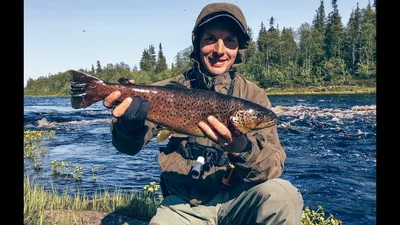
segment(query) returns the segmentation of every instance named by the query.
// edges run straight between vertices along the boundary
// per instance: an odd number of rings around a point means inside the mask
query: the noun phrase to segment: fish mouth
[[[257,127],[263,128],[267,128],[273,126],[277,124],[277,119],[275,118],[267,122],[262,122],[257,125]]]
[[[277,124],[277,119],[273,119],[273,120],[268,122],[267,124],[266,122],[267,127],[269,127]]]

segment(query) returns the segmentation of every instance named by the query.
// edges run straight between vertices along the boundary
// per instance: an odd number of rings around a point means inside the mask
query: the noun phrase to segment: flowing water
[[[315,210],[320,204],[326,213],[332,213],[336,219],[342,220],[345,225],[356,224],[376,224],[376,95],[295,95],[291,96],[270,96],[273,108],[279,117],[278,133],[287,155],[284,172],[282,178],[290,180],[302,192],[305,206]],[[89,196],[101,189],[113,190],[117,188],[123,191],[139,190],[152,181],[159,182],[160,169],[157,162],[158,148],[166,143],[158,143],[153,140],[135,156],[130,156],[117,152],[111,143],[110,124],[111,114],[99,102],[85,109],[72,109],[69,97],[24,97],[24,130],[56,130],[55,138],[45,142],[48,153],[41,158],[43,170],[34,172],[32,160],[25,160],[24,173],[32,177],[34,182],[42,184],[48,189],[67,190],[72,192],[79,189]],[[69,162],[70,172],[75,165],[82,166],[82,180],[78,182],[74,179],[57,176],[51,170],[52,160]]]

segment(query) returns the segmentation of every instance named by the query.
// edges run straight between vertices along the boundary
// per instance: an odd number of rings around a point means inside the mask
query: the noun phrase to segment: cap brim
[[[218,18],[219,17],[228,17],[232,19],[232,20],[236,22],[243,32],[244,33],[246,34],[246,31],[242,25],[236,18],[229,14],[220,14],[216,15],[204,21],[197,26],[200,27],[205,24],[209,22],[214,19]]]

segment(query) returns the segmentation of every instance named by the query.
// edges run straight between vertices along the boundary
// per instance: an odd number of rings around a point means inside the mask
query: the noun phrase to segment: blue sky
[[[137,1],[129,0],[83,0],[24,0],[24,87],[29,77],[35,79],[41,76],[45,76],[72,69],[86,68],[90,69],[92,64],[96,65],[98,59],[103,67],[109,63],[115,64],[123,61],[132,68],[135,64],[139,67],[140,58],[144,49],[153,44],[157,52],[160,41],[169,67],[178,52],[191,45],[191,32],[198,14],[206,4],[219,1],[205,0],[200,1],[156,0]],[[281,0],[277,1],[269,0],[235,0],[230,2],[236,4],[242,9],[246,17],[248,25],[253,29],[255,37],[257,35],[261,22],[268,25],[270,17],[274,17],[276,23],[280,28],[291,27],[296,30],[304,22],[312,23],[315,12],[320,4],[320,0]],[[352,10],[356,8],[358,1],[360,8],[366,7],[369,0],[337,0],[338,5],[343,24],[346,25]],[[324,0],[326,14],[332,11],[330,0]]]

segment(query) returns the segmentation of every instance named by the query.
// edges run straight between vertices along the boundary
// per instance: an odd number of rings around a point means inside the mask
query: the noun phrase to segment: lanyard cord
[[[214,87],[215,81],[215,77],[213,77],[211,78],[203,73],[200,68],[199,63],[195,63],[197,64],[197,68],[195,67],[190,70],[186,71],[185,76],[185,78],[191,82],[191,86],[195,88],[198,88],[197,84],[196,79],[193,78],[194,72],[195,74],[195,69],[202,75],[203,81],[208,89],[210,90]],[[227,95],[232,96],[235,84],[235,70],[233,69],[231,69],[228,71],[231,79],[231,82],[228,90]]]

